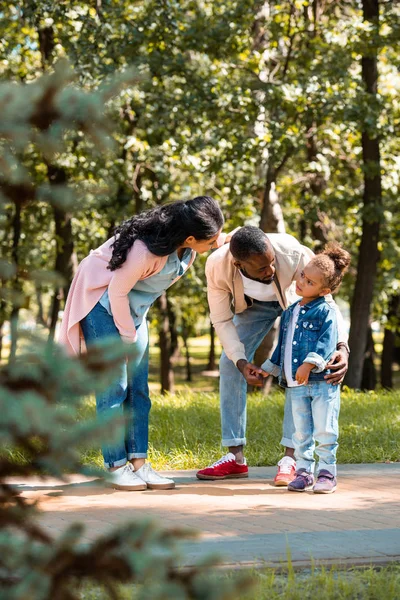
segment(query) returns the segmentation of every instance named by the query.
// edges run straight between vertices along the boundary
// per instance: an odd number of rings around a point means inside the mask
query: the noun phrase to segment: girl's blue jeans
[[[131,458],[147,458],[149,415],[151,404],[148,385],[149,348],[147,323],[145,320],[137,330],[137,340],[131,348],[134,352],[128,363],[124,362],[120,367],[119,375],[108,389],[96,395],[96,405],[98,414],[106,416],[125,417],[125,433],[119,428],[119,439],[114,442],[105,443],[102,447],[104,462],[107,468],[122,466]],[[92,310],[80,323],[87,347],[106,338],[115,338],[120,340],[119,333],[115,325],[113,318],[101,304],[97,303]]]
[[[223,352],[220,361],[220,394],[222,441],[222,446],[238,446],[246,444],[247,400],[247,382],[234,363]],[[264,302],[255,300],[252,306],[243,312],[234,316],[233,321],[240,339],[244,345],[247,359],[252,362],[255,352],[282,312],[279,302]],[[293,448],[292,436],[294,432],[294,428],[290,403],[286,398],[283,425],[283,435],[280,443],[286,447]]]
[[[338,420],[340,408],[340,386],[334,386],[324,381],[320,381],[306,385],[286,389],[286,399],[291,403],[295,432],[293,438],[297,470],[303,468],[313,474],[315,466],[314,451],[319,458],[316,473],[324,469],[336,476],[336,456],[338,444]]]

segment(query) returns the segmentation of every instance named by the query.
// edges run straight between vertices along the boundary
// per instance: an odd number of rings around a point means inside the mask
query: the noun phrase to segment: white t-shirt
[[[266,284],[252,280],[240,273],[243,281],[244,290],[244,294],[250,298],[260,301],[265,301],[269,302],[278,300],[273,288],[271,284]]]
[[[298,384],[296,380],[293,380],[292,375],[292,346],[296,343],[293,339],[296,326],[300,311],[300,303],[298,303],[293,310],[290,320],[289,320],[284,353],[283,368],[288,388],[289,387],[296,387],[304,384]]]

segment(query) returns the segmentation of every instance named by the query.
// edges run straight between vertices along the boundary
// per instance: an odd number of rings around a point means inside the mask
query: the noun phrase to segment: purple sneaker
[[[323,469],[318,472],[317,480],[313,488],[313,493],[322,493],[326,494],[335,492],[337,485],[337,481],[335,476],[327,470]]]
[[[303,492],[307,490],[311,489],[314,483],[314,478],[312,474],[306,471],[307,470],[303,468],[296,471],[295,475],[295,479],[288,484],[288,490],[292,491]]]

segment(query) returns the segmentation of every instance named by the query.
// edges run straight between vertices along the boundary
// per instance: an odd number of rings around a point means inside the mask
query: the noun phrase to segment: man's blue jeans
[[[247,383],[235,364],[223,352],[220,361],[220,396],[221,410],[222,444],[226,446],[238,446],[246,444],[246,428],[247,412],[246,408],[247,388]],[[270,302],[254,301],[253,305],[242,313],[235,315],[233,321],[236,327],[240,340],[244,345],[247,359],[252,362],[255,353],[265,336],[269,332],[277,318],[283,312],[278,302]],[[293,448],[292,436],[294,432],[294,428],[290,403],[286,400],[284,413],[282,445],[288,447]]]
[[[340,408],[340,386],[335,386],[323,381],[286,389],[286,398],[291,402],[295,431],[293,438],[295,450],[296,466],[297,470],[303,468],[313,474],[315,466],[314,451],[318,455],[317,474],[321,469],[325,469],[336,476],[336,455],[338,444],[338,419]]]
[[[106,468],[122,466],[131,458],[147,458],[149,413],[151,406],[148,385],[149,348],[147,323],[145,320],[137,330],[137,341],[130,347],[134,352],[128,363],[121,364],[119,375],[111,386],[103,392],[96,395],[96,403],[98,415],[111,415],[117,417],[125,417],[125,435],[121,431],[121,438],[114,443],[107,443],[102,446],[104,461]],[[80,323],[87,346],[94,345],[97,341],[113,337],[120,339],[119,333],[115,325],[113,318],[101,304],[97,303],[92,310]]]

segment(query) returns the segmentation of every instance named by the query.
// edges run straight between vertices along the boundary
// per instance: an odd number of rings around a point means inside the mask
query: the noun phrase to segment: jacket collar
[[[325,296],[321,296],[306,304],[301,306],[301,309],[307,311],[325,302]],[[296,305],[300,303],[301,300],[298,300],[297,302],[293,304],[290,308],[290,310],[293,310]]]

